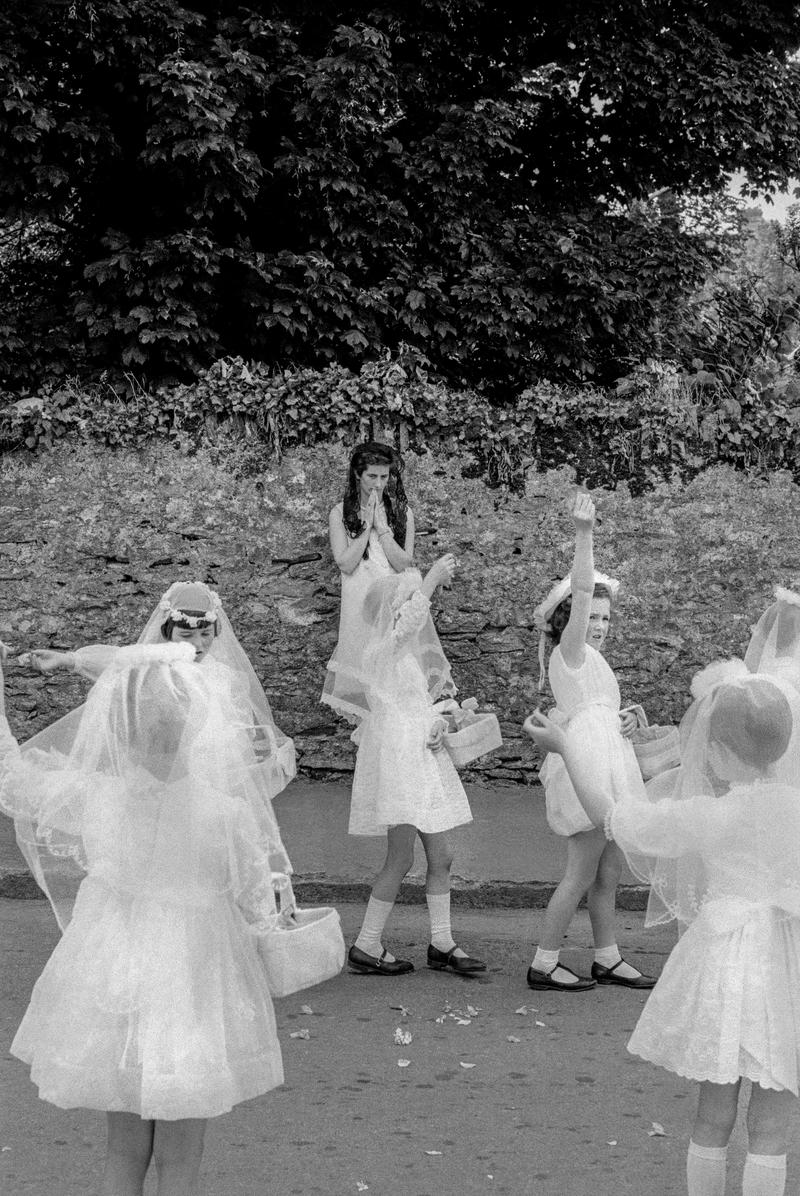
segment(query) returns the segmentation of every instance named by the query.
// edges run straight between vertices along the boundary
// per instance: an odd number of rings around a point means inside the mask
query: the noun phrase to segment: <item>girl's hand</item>
[[[72,654],[53,650],[42,649],[32,651],[28,654],[29,664],[43,674],[55,671],[60,667],[68,667],[71,660]]]
[[[379,536],[384,533],[390,531],[386,510],[383,502],[382,497],[378,496],[376,491],[373,491],[370,497],[375,497],[375,505],[372,522]]]
[[[566,743],[566,737],[563,730],[538,709],[526,719],[523,725],[523,731],[545,752],[551,752],[557,754],[563,754]]]
[[[589,494],[583,490],[577,490],[571,508],[571,513],[576,530],[591,530],[594,525],[596,513],[595,505]]]
[[[443,738],[448,725],[444,719],[437,719],[434,723],[430,731],[425,745],[433,751],[440,751],[444,746]]]
[[[453,579],[457,566],[456,557],[451,553],[447,553],[436,561],[429,570],[428,577],[434,582],[435,586],[449,586]]]
[[[634,711],[630,710],[620,711],[620,731],[623,738],[630,739],[638,726],[638,718]]]

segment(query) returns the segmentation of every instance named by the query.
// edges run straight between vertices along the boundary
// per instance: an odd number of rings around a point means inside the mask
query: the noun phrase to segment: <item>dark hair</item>
[[[356,447],[352,452],[349,464],[347,484],[343,500],[343,521],[350,538],[357,538],[366,528],[360,516],[360,475],[371,465],[387,466],[389,470],[389,483],[382,497],[389,525],[396,541],[402,547],[405,541],[407,521],[407,500],[402,481],[403,461],[401,455],[391,446],[377,442],[366,442]],[[390,486],[393,492],[393,500],[387,492]]]
[[[789,703],[778,687],[767,681],[749,680],[746,685],[723,685],[715,698],[710,716],[709,731],[711,740],[725,746],[743,763],[762,770],[782,757],[788,746],[792,730],[792,715]]]
[[[197,610],[185,610],[180,613],[199,620],[193,627],[186,619],[173,619],[170,615],[160,627],[162,636],[167,642],[171,640],[173,630],[177,627],[189,630],[202,629],[213,625],[215,638],[220,634],[219,620],[210,620],[203,618],[206,612]]]
[[[549,619],[549,634],[554,646],[558,644],[569,620],[572,604],[572,595],[568,594],[556,607]],[[594,585],[593,598],[603,598],[608,599],[609,603],[613,602],[612,594],[608,587],[600,582]]]

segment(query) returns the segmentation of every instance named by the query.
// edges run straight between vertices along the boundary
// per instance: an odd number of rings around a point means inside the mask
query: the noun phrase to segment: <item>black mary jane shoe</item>
[[[579,976],[562,963],[557,963],[551,971],[546,973],[529,966],[527,973],[527,983],[530,988],[535,990],[584,991],[592,989],[596,986],[596,980]],[[574,983],[566,983],[553,979],[553,972],[560,968],[576,978]]]
[[[429,944],[427,952],[427,967],[436,970],[443,970],[449,967],[458,974],[466,975],[486,971],[486,963],[469,956],[455,956],[454,952],[458,949],[457,944],[447,952],[442,951]]]
[[[639,976],[630,978],[614,975],[616,968],[626,961],[620,959],[616,964],[609,968],[596,962],[592,964],[591,975],[598,985],[615,985],[642,990],[651,989],[655,986],[657,980],[640,974]]]
[[[348,964],[351,970],[364,974],[397,975],[411,972],[415,969],[412,962],[405,960],[397,959],[390,961],[386,959],[387,952],[385,948],[379,958],[369,955],[354,944],[348,951]]]

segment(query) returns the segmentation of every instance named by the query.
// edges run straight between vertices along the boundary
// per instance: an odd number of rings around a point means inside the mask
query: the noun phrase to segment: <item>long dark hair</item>
[[[356,447],[352,452],[349,464],[347,484],[343,500],[343,521],[350,538],[357,538],[366,529],[360,515],[360,476],[369,465],[389,466],[389,481],[383,493],[382,498],[389,525],[396,541],[402,548],[405,543],[408,504],[402,481],[403,461],[401,455],[391,446],[377,442],[366,442]],[[393,492],[393,498],[388,495],[389,486]]]

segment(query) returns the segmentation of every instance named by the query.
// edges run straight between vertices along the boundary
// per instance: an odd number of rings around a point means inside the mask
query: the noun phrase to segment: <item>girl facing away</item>
[[[162,642],[114,649],[81,708],[19,747],[5,719],[0,671],[0,806],[14,818],[19,845],[54,908],[63,934],[37,982],[10,1051],[29,1065],[41,1098],[63,1109],[82,1107],[107,1112],[108,1143],[101,1190],[104,1196],[140,1196],[151,1161],[156,1169],[158,1196],[191,1196],[195,1193],[207,1120],[281,1084],[283,1072],[272,1004],[255,937],[270,930],[276,914],[271,878],[272,860],[285,860],[250,725],[243,721],[241,697],[223,674],[197,665],[193,644]]]
[[[586,492],[577,491],[571,509],[575,530],[575,550],[571,574],[560,582],[534,612],[538,627],[554,646],[549,662],[549,680],[557,705],[556,715],[592,762],[600,782],[612,801],[631,794],[645,800],[644,784],[632,747],[627,739],[637,723],[633,715],[620,715],[620,692],[615,676],[602,654],[611,619],[611,604],[619,583],[594,571],[593,551],[594,502]],[[541,940],[527,973],[527,984],[533,989],[584,991],[598,983],[649,989],[655,982],[622,959],[616,940],[615,901],[623,860],[618,847],[593,826],[580,804],[561,758],[548,754],[540,774],[545,789],[548,826],[566,839],[567,868],[547,907]],[[591,978],[578,976],[559,961],[560,947],[580,902],[586,893],[595,949]]]
[[[403,463],[400,455],[390,446],[375,441],[356,446],[351,456],[343,501],[334,506],[329,515],[329,537],[332,554],[341,574],[341,599],[338,641],[328,666],[321,701],[354,723],[364,715],[358,679],[363,651],[361,636],[363,601],[373,581],[404,571],[412,565],[414,551],[415,529],[413,512],[408,506],[402,480]]]
[[[434,711],[433,698],[452,687],[449,668],[430,617],[430,599],[438,586],[450,584],[456,565],[449,553],[434,564],[423,579],[415,569],[385,576],[373,582],[363,604],[363,654],[357,702],[365,714],[353,737],[358,749],[352,792],[349,833],[363,835],[387,835],[386,860],[373,885],[362,927],[348,957],[350,969],[359,973],[394,975],[413,971],[412,961],[397,959],[382,946],[382,935],[403,879],[413,864],[415,838],[421,838],[427,861],[426,896],[432,933],[426,961],[430,968],[468,975],[486,970],[486,965],[460,948],[452,937],[450,913],[450,873],[454,852],[450,831],[472,820],[467,797],[454,766],[441,743],[446,721]]]
[[[790,1117],[796,1110],[800,1071],[800,892],[796,875],[800,856],[800,694],[782,677],[750,673],[741,661],[709,666],[691,685],[695,700],[681,725],[682,761],[671,797],[651,803],[623,797],[614,803],[598,783],[591,762],[574,736],[537,712],[526,721],[524,728],[542,749],[562,755],[576,793],[591,822],[624,851],[634,872],[652,885],[649,922],[677,918],[685,931],[669,957],[628,1044],[629,1051],[699,1084],[698,1106],[687,1154],[688,1196],[725,1196],[728,1144],[735,1123],[743,1079],[750,1082],[747,1110],[748,1151],[741,1185],[744,1196],[781,1196],[785,1189],[786,1155]]]

